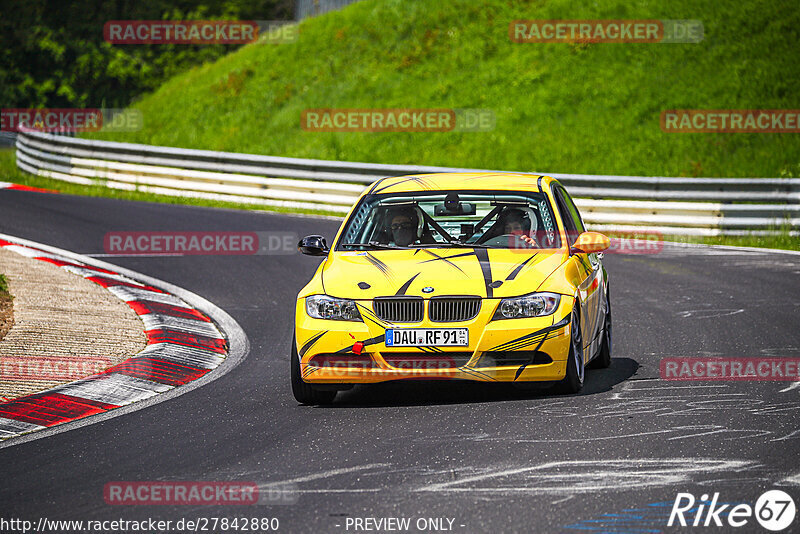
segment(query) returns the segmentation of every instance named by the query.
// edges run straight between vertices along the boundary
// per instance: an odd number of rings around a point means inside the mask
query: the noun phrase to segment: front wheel
[[[611,364],[612,334],[612,320],[610,304],[610,294],[606,293],[606,315],[603,333],[603,337],[598,355],[590,362],[590,367],[599,369],[600,368],[608,368]]]
[[[569,394],[573,394],[578,392],[582,389],[584,381],[584,365],[582,345],[582,340],[579,316],[577,309],[578,304],[576,299],[575,307],[572,312],[571,321],[571,336],[570,351],[568,356],[566,374],[564,378],[557,385],[557,389],[560,393]]]
[[[336,396],[337,391],[326,391],[314,389],[311,385],[303,381],[301,374],[300,359],[297,352],[296,339],[293,337],[291,352],[291,382],[292,392],[296,400],[300,403],[306,405],[319,405],[332,403]]]

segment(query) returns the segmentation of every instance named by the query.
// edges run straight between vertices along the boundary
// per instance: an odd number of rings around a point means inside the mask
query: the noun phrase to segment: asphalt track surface
[[[460,382],[410,382],[361,387],[346,392],[330,407],[300,407],[291,396],[288,377],[294,301],[298,291],[312,275],[320,259],[297,255],[251,256],[116,257],[107,261],[175,284],[203,296],[232,315],[246,332],[252,349],[242,363],[219,379],[171,400],[94,424],[0,450],[0,517],[30,519],[171,519],[207,517],[278,517],[281,532],[346,532],[346,518],[396,517],[452,518],[454,532],[664,531],[670,506],[678,491],[700,494],[720,492],[720,501],[753,503],[765,489],[782,488],[800,504],[800,389],[786,382],[667,382],[659,379],[659,359],[678,356],[800,356],[800,255],[667,248],[655,255],[606,254],[605,265],[610,274],[614,317],[614,361],[608,370],[588,370],[584,391],[575,397]],[[333,237],[339,221],[305,217],[0,190],[0,232],[82,253],[101,254],[106,231],[284,231]],[[287,482],[299,491],[296,503],[238,507],[110,506],[103,501],[106,482],[139,480]],[[763,531],[753,520],[740,532]],[[800,531],[798,518],[789,531]]]

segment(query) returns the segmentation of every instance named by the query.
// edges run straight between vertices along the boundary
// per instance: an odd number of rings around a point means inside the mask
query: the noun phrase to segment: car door
[[[597,253],[589,254],[578,252],[571,256],[570,260],[575,262],[582,279],[578,287],[581,304],[581,327],[585,351],[585,361],[596,353],[598,348],[600,329],[604,319],[603,297],[605,285],[602,264]],[[563,187],[556,185],[554,189],[557,205],[567,232],[568,244],[572,244],[585,229],[581,216],[570,196]]]

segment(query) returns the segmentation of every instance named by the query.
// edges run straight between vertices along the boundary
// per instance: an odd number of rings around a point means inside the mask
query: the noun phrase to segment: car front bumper
[[[365,318],[365,322],[336,321],[311,318],[306,314],[304,299],[298,299],[295,330],[302,377],[307,383],[326,384],[372,383],[408,379],[458,379],[491,382],[557,381],[565,377],[571,334],[569,320],[574,301],[572,297],[562,296],[558,309],[550,316],[518,319],[491,320],[501,299],[484,299],[478,316],[467,322],[433,323],[426,320],[420,323],[391,325]],[[386,326],[397,328],[467,328],[469,332],[469,347],[388,347],[383,343]],[[364,345],[360,355],[355,352],[359,342]],[[359,302],[360,308],[371,307],[370,302]]]

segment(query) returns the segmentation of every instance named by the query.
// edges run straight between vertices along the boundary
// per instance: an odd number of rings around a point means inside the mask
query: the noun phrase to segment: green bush
[[[238,47],[231,45],[113,45],[103,41],[103,26],[109,20],[202,20],[215,19],[238,20],[279,20],[292,19],[291,0],[150,0],[146,2],[129,2],[121,0],[80,0],[62,1],[33,0],[13,1],[13,6],[0,6],[0,100],[3,108],[65,107],[113,108],[124,107],[143,93],[155,90],[167,79],[193,66],[214,61]]]

